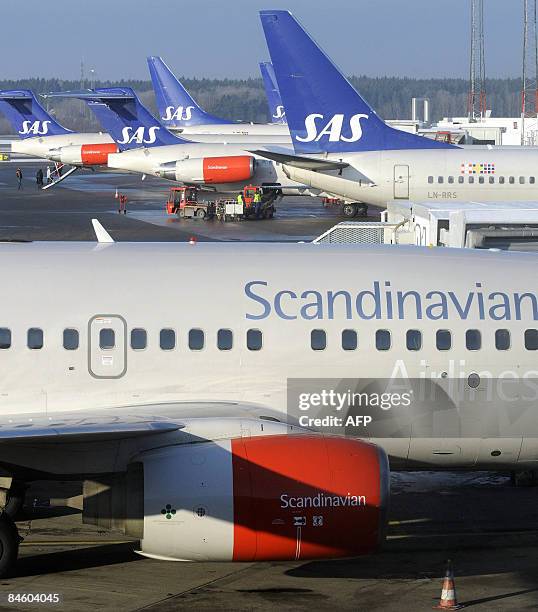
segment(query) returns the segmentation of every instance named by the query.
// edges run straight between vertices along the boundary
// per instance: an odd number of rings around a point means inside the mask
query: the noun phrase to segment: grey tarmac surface
[[[28,492],[27,503],[17,524],[24,539],[15,578],[0,580],[0,610],[64,609],[69,610],[239,610],[308,610],[413,611],[430,610],[438,602],[446,559],[453,560],[459,600],[472,610],[538,610],[538,488],[514,488],[505,474],[409,473],[393,474],[388,536],[384,550],[377,555],[350,560],[248,564],[200,563],[168,563],[146,559],[133,552],[137,545],[120,534],[81,524],[80,512],[67,508],[47,508],[47,497],[67,497],[78,493],[79,484],[35,483]],[[0,239],[94,240],[90,219],[96,216],[116,240],[183,241],[195,236],[200,240],[292,240],[311,239],[341,220],[335,208],[324,209],[318,199],[285,198],[274,221],[222,224],[169,218],[163,213],[169,182],[125,174],[77,173],[53,190],[38,193],[34,179],[38,165],[24,164],[24,192],[16,192],[14,164],[0,164]],[[60,593],[62,605],[7,603],[8,593]],[[115,187],[129,197],[129,213],[125,216],[116,213]]]
[[[17,192],[15,176],[16,163],[0,163],[0,239],[55,240],[94,240],[94,235],[91,226],[91,217],[97,218],[116,240],[147,241],[186,241],[193,235],[199,240],[272,241],[288,241],[311,240],[342,220],[338,207],[325,208],[319,198],[289,196],[277,205],[277,215],[271,220],[221,223],[215,220],[178,219],[165,213],[165,206],[171,182],[150,177],[142,180],[140,175],[123,173],[79,171],[51,189],[41,191],[36,188],[35,173],[40,166],[45,172],[46,164],[27,163],[21,166],[23,173],[23,190]],[[128,198],[128,215],[119,215],[117,211],[116,188]],[[380,214],[373,209],[370,220],[378,219]],[[217,197],[207,193],[209,200]]]

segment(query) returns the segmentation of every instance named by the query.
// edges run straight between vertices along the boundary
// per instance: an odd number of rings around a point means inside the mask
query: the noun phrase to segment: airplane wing
[[[328,160],[312,158],[285,153],[280,153],[272,151],[262,150],[255,150],[249,152],[286,165],[308,170],[312,171],[323,170],[321,171],[338,170],[348,167],[349,163],[332,160]]]
[[[113,411],[96,411],[92,414],[65,413],[49,417],[43,416],[36,417],[31,415],[18,417],[13,415],[0,418],[0,445],[5,443],[50,442],[88,442],[120,439],[176,431],[185,427],[182,423],[175,420],[154,418],[134,414],[124,408]]]
[[[90,442],[107,441],[173,432],[187,429],[192,421],[201,419],[209,423],[222,422],[222,419],[245,419],[258,421],[267,425],[272,422],[295,424],[293,419],[284,419],[283,415],[265,407],[233,401],[175,402],[176,401],[78,411],[50,413],[46,415],[33,413],[4,415],[0,415],[0,445],[48,442],[56,444],[78,442]]]

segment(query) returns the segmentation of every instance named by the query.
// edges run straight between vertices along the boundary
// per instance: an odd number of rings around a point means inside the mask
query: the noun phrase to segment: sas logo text
[[[192,116],[192,110],[196,107],[190,106],[185,107],[181,106],[177,107],[172,106],[168,106],[165,112],[165,116],[161,119],[168,121],[174,120],[183,121],[187,121],[191,120]]]
[[[22,129],[18,133],[22,135],[26,135],[30,134],[35,135],[46,135],[48,132],[48,127],[52,121],[38,121],[40,120],[33,121],[25,120],[22,124]]]
[[[276,108],[276,112],[271,116],[275,119],[280,119],[284,117],[285,115],[284,105],[278,105]]]
[[[147,135],[146,132],[146,128],[142,126],[135,129],[129,126],[127,126],[122,129],[122,139],[117,141],[120,144],[130,144],[134,143],[141,144],[152,144],[156,142],[156,132],[160,129],[158,126],[154,126],[147,128]]]
[[[303,142],[317,142],[324,136],[329,136],[329,142],[336,142],[340,141],[347,142],[355,142],[361,139],[363,134],[362,127],[360,123],[360,119],[368,119],[369,115],[363,114],[356,114],[351,117],[349,121],[349,127],[352,134],[348,137],[342,135],[342,131],[344,122],[344,114],[335,114],[328,122],[320,123],[319,120],[325,121],[323,114],[314,113],[307,116],[305,120],[306,136],[295,136],[296,140]]]

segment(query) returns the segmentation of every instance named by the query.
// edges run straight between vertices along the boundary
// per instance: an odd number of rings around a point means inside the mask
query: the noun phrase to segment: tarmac
[[[77,495],[80,483],[33,483],[18,523],[23,540],[15,578],[0,580],[0,610],[30,610],[47,607],[70,610],[246,610],[309,610],[411,611],[430,610],[438,603],[446,561],[452,559],[459,602],[477,611],[538,610],[538,490],[534,487],[513,487],[507,474],[484,473],[414,472],[393,474],[388,533],[383,551],[375,555],[350,560],[274,563],[172,563],[146,559],[133,552],[137,545],[119,533],[83,525],[79,511],[65,507],[50,507],[49,498]],[[37,190],[34,178],[38,165],[24,163],[23,191],[16,191],[15,164],[0,164],[0,240],[95,240],[90,219],[97,218],[116,240],[151,241],[218,240],[310,240],[341,220],[337,209],[323,207],[319,198],[286,198],[278,205],[276,219],[235,223],[178,219],[166,215],[164,207],[170,182],[132,175],[103,172],[75,174],[45,193]],[[8,603],[9,593],[59,594],[61,604]],[[116,189],[128,196],[128,215],[119,215],[114,197]]]

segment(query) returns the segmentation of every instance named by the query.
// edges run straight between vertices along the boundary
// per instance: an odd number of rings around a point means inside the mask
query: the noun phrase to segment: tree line
[[[433,121],[443,117],[462,116],[466,115],[468,82],[464,79],[446,78],[417,79],[405,77],[382,77],[354,76],[349,79],[383,119],[408,119],[411,115],[411,97],[425,97],[430,99],[430,114]],[[263,123],[269,121],[269,113],[261,79],[205,79],[182,78],[182,83],[202,108],[211,113],[229,120]],[[492,109],[492,116],[516,117],[520,115],[520,96],[521,80],[516,78],[487,79],[486,87],[488,108]],[[84,103],[76,100],[55,99],[44,100],[44,104],[60,123],[76,131],[97,131],[101,128]],[[0,89],[30,89],[39,94],[57,91],[80,89],[81,82],[70,80],[29,78],[17,80],[0,80]],[[97,87],[129,86],[138,92],[142,101],[152,112],[157,113],[151,82],[143,80],[97,81]],[[9,134],[12,130],[4,118],[0,116],[0,133]]]

